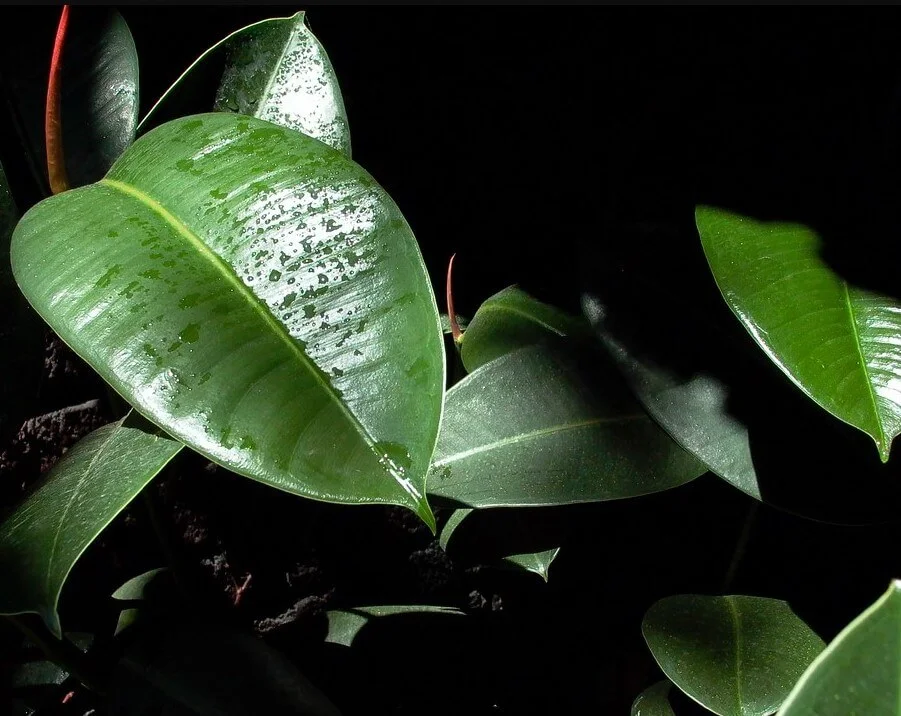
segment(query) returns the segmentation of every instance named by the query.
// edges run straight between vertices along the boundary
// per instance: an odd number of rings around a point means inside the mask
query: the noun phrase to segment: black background
[[[420,243],[439,298],[448,256],[457,252],[457,310],[471,316],[483,299],[511,283],[576,312],[583,290],[600,294],[662,360],[691,372],[698,345],[708,345],[707,320],[719,322],[743,358],[717,355],[717,369],[744,386],[734,408],[758,420],[762,460],[787,461],[769,489],[785,504],[871,526],[833,526],[762,507],[732,591],[787,598],[827,640],[879,595],[899,570],[896,523],[898,457],[875,478],[869,475],[876,451],[868,441],[800,402],[779,372],[755,357],[755,348],[725,308],[709,274],[692,221],[696,203],[717,204],[762,217],[806,221],[823,232],[826,259],[853,283],[901,296],[898,202],[901,137],[901,21],[875,9],[666,8],[371,8],[308,6],[308,22],[331,56],[345,98],[355,158],[398,202]],[[395,712],[543,713],[626,712],[632,697],[657,677],[640,635],[641,615],[654,600],[676,592],[718,593],[751,501],[708,475],[675,492],[623,503],[537,513],[534,521],[563,536],[564,547],[547,587],[524,580],[507,587],[507,620],[499,631],[447,648],[437,641],[406,650],[389,639],[369,669],[407,691]],[[303,6],[122,7],[141,57],[141,115],[198,54],[226,34],[260,18],[287,15]],[[4,10],[6,51],[52,45],[57,8]],[[345,688],[340,675],[322,670],[330,695]],[[349,714],[363,711],[364,697],[344,695]],[[366,538],[361,530],[348,529],[347,539]]]

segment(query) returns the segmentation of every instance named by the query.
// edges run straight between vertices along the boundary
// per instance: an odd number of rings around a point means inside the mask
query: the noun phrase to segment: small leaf
[[[562,336],[587,335],[588,325],[583,321],[535,299],[515,286],[511,286],[489,298],[480,306],[467,328],[461,340],[461,358],[467,371],[472,372],[489,361],[525,346],[546,342]]]
[[[388,605],[382,606],[361,607],[349,610],[331,610],[327,612],[328,626],[328,632],[325,638],[325,642],[350,647],[359,633],[371,620],[398,615],[428,613],[463,616],[465,612],[449,607],[425,605]]]
[[[683,379],[661,367],[635,355],[606,328],[606,309],[595,299],[587,296],[583,301],[584,312],[635,394],[649,414],[676,442],[706,465],[712,472],[752,497],[761,500],[761,492],[751,453],[747,426],[727,410],[728,388],[712,374],[700,373]]]
[[[897,337],[901,331],[901,304],[888,297],[850,286],[829,267],[820,255],[821,237],[804,225],[775,222],[763,222],[714,208],[700,207],[696,213],[697,225],[709,264],[726,302],[767,355],[807,395],[833,415],[873,437],[883,461],[888,461],[892,439],[901,431],[901,350]]]
[[[234,112],[255,117],[302,132],[350,156],[350,137],[344,105],[336,76],[325,50],[306,25],[304,12],[299,12],[291,17],[267,19],[236,31],[202,54],[167,91],[141,123],[138,131],[142,133],[166,121],[186,115],[212,110]],[[218,82],[215,100],[203,91]]]
[[[133,37],[124,19],[115,9],[73,6],[70,11],[60,75],[62,139],[66,171],[71,186],[80,186],[100,179],[134,139],[138,116],[138,59]],[[45,137],[45,106],[48,76],[47,69],[52,47],[34,46],[27,55],[4,67],[4,76],[21,123],[22,139],[43,174],[38,179],[41,186],[47,189]]]
[[[501,557],[501,563],[496,566],[525,570],[536,574],[547,583],[549,567],[559,553],[560,547],[547,550],[517,554]],[[465,508],[454,510],[446,522],[439,535],[439,544],[446,552],[451,537],[462,523],[475,510]]]
[[[884,595],[849,624],[813,662],[796,684],[780,711],[780,716],[847,716],[851,714],[870,716],[901,716],[901,648],[898,643],[901,632],[901,581],[895,580]]]
[[[443,402],[444,356],[436,303],[416,240],[397,206],[361,167],[321,142],[267,122],[228,113],[213,113],[169,122],[139,139],[100,183],[44,200],[24,216],[13,236],[13,266],[24,295],[58,334],[130,403],[172,435],[210,459],[238,473],[298,495],[334,502],[405,505],[433,525],[423,483],[437,436]]]
[[[778,709],[796,681],[825,645],[813,631],[795,615],[785,601],[749,596],[722,596],[679,595],[660,600],[649,609],[642,624],[644,637],[654,657],[667,677],[686,694],[706,708],[721,716],[764,716]]]
[[[668,437],[623,389],[618,374],[593,356],[590,365],[581,365],[576,356],[558,347],[535,345],[515,351],[483,365],[447,392],[444,421],[428,479],[428,492],[468,507],[552,505],[626,498],[676,487],[701,475],[705,468]]]
[[[552,563],[556,558],[559,553],[560,547],[539,552],[527,553],[506,556],[504,560],[515,567],[524,569],[537,575],[547,582],[549,577],[548,571]]]
[[[56,609],[62,587],[70,571],[81,555],[99,534],[179,451],[183,445],[166,437],[135,413],[130,413],[124,420],[97,429],[79,442],[53,467],[39,486],[0,526],[0,581],[5,587],[0,593],[0,614],[37,613],[57,637],[62,633]]]
[[[631,716],[676,716],[669,701],[669,694],[672,687],[672,682],[664,680],[650,687],[641,693],[633,703],[631,710]]]
[[[221,625],[193,624],[173,624],[166,628],[149,630],[127,650],[119,665],[110,696],[110,713],[114,716],[168,716],[172,714],[215,714],[219,716],[256,716],[260,714],[277,714],[287,716],[340,716],[337,708],[282,655],[257,638]]]
[[[448,335],[452,334],[451,322],[447,313],[440,313],[440,323],[443,334]],[[458,314],[456,316],[457,322],[461,329],[465,331],[470,321],[465,317]]]

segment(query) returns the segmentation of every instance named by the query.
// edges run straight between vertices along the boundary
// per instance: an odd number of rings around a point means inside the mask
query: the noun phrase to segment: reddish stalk
[[[45,134],[48,174],[51,192],[57,194],[67,190],[69,185],[65,164],[62,135],[61,106],[61,91],[62,57],[69,17],[69,5],[63,5],[54,44],[49,76],[45,118]]]
[[[447,308],[451,330],[454,342],[458,343],[461,341],[463,334],[458,323],[453,301],[452,282],[452,276],[455,254],[451,256],[448,266],[446,282],[446,298]]]

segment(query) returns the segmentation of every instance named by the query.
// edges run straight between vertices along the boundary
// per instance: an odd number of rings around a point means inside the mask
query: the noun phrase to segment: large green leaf
[[[214,113],[170,122],[139,139],[100,183],[45,200],[25,215],[13,235],[13,269],[26,296],[54,330],[136,408],[181,441],[229,469],[295,494],[333,502],[401,504],[416,510],[429,524],[434,521],[424,496],[424,478],[437,436],[444,384],[444,358],[437,309],[418,246],[398,207],[365,171],[334,149],[300,133],[238,114]]]
[[[429,492],[469,507],[551,505],[625,498],[672,488],[692,480],[704,472],[704,467],[668,437],[624,390],[617,372],[592,355],[583,365],[575,355],[550,345],[537,345],[520,349],[483,365],[448,391],[444,419],[429,478]]]
[[[727,410],[729,390],[716,376],[703,372],[687,377],[682,377],[636,354],[613,335],[606,325],[606,309],[595,299],[587,296],[583,301],[584,312],[638,399],[653,418],[675,441],[705,464],[712,472],[752,497],[761,500],[761,492],[751,453],[747,426]]]
[[[585,322],[537,300],[515,286],[511,286],[485,300],[466,328],[460,345],[461,359],[467,371],[472,372],[489,361],[525,346],[546,342],[562,336],[571,336],[585,333],[587,329]]]
[[[62,136],[66,167],[71,186],[80,186],[100,179],[134,139],[137,124],[139,103],[138,60],[134,40],[124,18],[114,9],[76,6],[71,9],[62,58],[61,97]],[[18,57],[4,67],[4,77],[17,113],[19,127],[36,169],[40,172],[39,183],[47,191],[44,119],[47,84],[47,64],[53,47],[34,46],[26,57]]]
[[[386,605],[380,606],[360,607],[348,610],[331,610],[327,612],[328,630],[325,638],[325,642],[351,647],[359,632],[374,619],[378,619],[409,614],[438,614],[463,616],[464,612],[450,607],[426,605]]]
[[[831,269],[820,255],[821,241],[817,234],[806,226],[779,222],[763,222],[714,208],[699,207],[696,216],[699,233],[713,274],[727,303],[767,355],[804,392],[829,412],[873,437],[883,461],[888,460],[893,438],[901,431],[901,317],[901,304],[892,299],[851,286]]]
[[[179,451],[183,445],[163,435],[138,415],[132,413],[123,420],[95,430],[74,446],[51,470],[39,486],[0,526],[0,614],[37,613],[57,636],[62,633],[56,609],[62,587],[76,561],[99,534]]]
[[[669,701],[669,694],[673,684],[669,681],[665,680],[655,684],[644,691],[636,698],[631,708],[631,716],[676,716]]]
[[[760,597],[679,595],[661,599],[649,609],[642,624],[643,634],[654,657],[667,677],[686,694],[706,708],[721,716],[762,716],[773,713],[778,709],[796,681],[826,644],[782,601]]]
[[[349,156],[351,148],[349,128],[342,97],[336,76],[325,50],[307,26],[304,13],[300,12],[290,17],[264,20],[236,31],[202,54],[167,91],[142,121],[138,131],[143,132],[168,120],[189,114],[211,110],[235,112],[256,117],[297,130],[322,141]],[[218,84],[214,98],[210,93]]]
[[[814,661],[797,683],[780,711],[780,716],[901,716],[901,601],[901,581],[895,580],[884,595],[849,624]]]

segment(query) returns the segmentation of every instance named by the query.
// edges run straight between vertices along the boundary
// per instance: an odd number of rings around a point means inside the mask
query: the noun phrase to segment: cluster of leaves
[[[445,330],[418,245],[397,204],[350,155],[351,142],[341,94],[328,57],[299,14],[251,25],[222,40],[194,63],[139,124],[135,45],[122,18],[111,11],[104,23],[69,27],[60,98],[62,130],[45,146],[23,109],[22,135],[37,166],[49,161],[52,185],[74,187],[39,202],[20,218],[0,173],[0,230],[15,280],[32,307],[133,409],[76,444],[0,525],[0,614],[38,614],[56,639],[64,637],[56,606],[70,570],[92,541],[185,447],[240,475],[294,495],[343,504],[394,504],[413,510],[435,532],[438,526],[431,505],[453,508],[439,533],[443,548],[474,510],[620,500],[678,487],[710,471],[757,500],[764,499],[746,425],[726,408],[728,388],[713,375],[675,376],[644,359],[610,328],[607,307],[586,295],[583,316],[570,316],[511,287],[486,300],[462,332],[450,301]],[[697,227],[711,270],[729,306],[764,352],[804,394],[834,416],[871,436],[884,463],[901,426],[901,307],[892,299],[850,287],[819,258],[817,235],[805,226],[761,222],[713,208],[698,208]],[[898,630],[898,586],[883,597],[828,646],[780,600],[746,596],[674,595],[653,605],[642,624],[647,644],[669,681],[651,687],[634,702],[633,714],[674,713],[668,699],[671,684],[714,713],[723,715],[897,713],[898,657],[884,639]],[[267,684],[277,712],[334,713],[334,707],[286,663],[238,633],[163,633],[123,658],[120,685],[137,676],[200,712],[243,713],[241,684],[215,701],[185,663],[157,659],[202,645],[207,662],[229,654],[231,668]],[[400,612],[441,609],[381,605],[330,613],[329,642],[348,645],[366,622]],[[547,576],[558,547],[504,555],[499,564]],[[156,572],[124,586],[116,596],[132,603],[118,621],[121,633],[136,619]],[[444,331],[453,334],[451,362],[467,375],[447,388]]]

